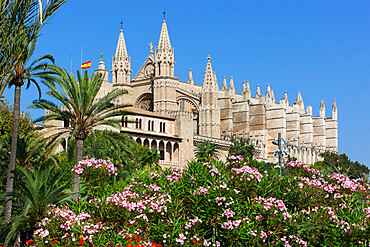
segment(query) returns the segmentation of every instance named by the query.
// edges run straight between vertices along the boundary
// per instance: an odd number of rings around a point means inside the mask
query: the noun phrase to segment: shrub
[[[40,229],[35,232],[35,244],[49,246],[54,237],[58,237],[60,246],[77,246],[82,238],[85,245],[96,246],[135,246],[132,241],[135,235],[140,241],[140,246],[152,246],[155,242],[165,246],[348,246],[369,245],[370,227],[368,221],[370,215],[369,186],[360,179],[351,179],[338,173],[326,176],[302,163],[289,162],[285,167],[287,175],[280,177],[276,168],[263,171],[264,164],[246,160],[241,156],[231,156],[226,163],[216,161],[201,163],[193,161],[185,168],[172,168],[161,170],[151,168],[140,170],[133,175],[125,187],[119,191],[61,207],[50,206],[49,216],[40,223]]]

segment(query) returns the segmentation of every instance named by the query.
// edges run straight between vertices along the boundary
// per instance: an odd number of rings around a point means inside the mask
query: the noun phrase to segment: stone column
[[[171,157],[171,161],[174,161],[174,143],[176,143],[172,141],[170,142],[171,144],[171,151],[170,155]]]
[[[153,139],[148,138],[149,143],[148,148],[151,149],[151,144],[153,140]]]
[[[167,145],[168,141],[163,141],[164,143],[164,160],[167,161]]]

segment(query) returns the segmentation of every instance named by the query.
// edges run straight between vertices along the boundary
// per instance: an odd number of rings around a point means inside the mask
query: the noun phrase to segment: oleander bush
[[[284,166],[284,176],[280,177],[278,168],[268,166],[250,159],[246,160],[241,156],[230,156],[227,162],[213,161],[207,163],[191,162],[184,168],[163,169],[155,167],[139,170],[128,181],[115,183],[109,178],[116,172],[110,161],[86,160],[72,170],[81,174],[90,188],[95,188],[89,198],[60,206],[50,205],[45,218],[41,221],[28,246],[123,246],[127,247],[142,246],[362,246],[368,246],[370,238],[370,215],[369,186],[360,179],[352,179],[340,174],[322,175],[321,171],[313,169],[302,163],[290,162]],[[98,189],[106,185],[109,189]]]

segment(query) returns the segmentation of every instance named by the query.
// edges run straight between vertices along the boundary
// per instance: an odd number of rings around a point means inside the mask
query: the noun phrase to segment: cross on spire
[[[166,13],[164,9],[163,14],[163,18],[165,21],[165,15]]]
[[[120,22],[121,26],[121,30],[122,29],[123,23],[123,21]]]

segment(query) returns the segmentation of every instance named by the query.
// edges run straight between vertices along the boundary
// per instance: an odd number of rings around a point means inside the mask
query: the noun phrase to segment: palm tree
[[[0,3],[0,81],[0,100],[2,97],[2,93],[11,80],[10,73],[15,70],[20,61],[24,60],[22,56],[27,51],[28,47],[25,43],[29,44],[32,40],[37,39],[39,32],[50,19],[59,7],[67,1],[65,0],[50,0],[43,4],[41,0],[1,0]]]
[[[13,221],[10,230],[7,235],[6,240],[6,244],[13,242],[20,232],[25,230],[29,226],[33,231],[37,225],[45,216],[47,206],[51,204],[58,205],[70,199],[70,195],[67,191],[68,183],[62,185],[61,181],[63,178],[60,173],[56,171],[55,166],[50,166],[46,164],[43,164],[38,167],[33,167],[27,170],[21,166],[17,166],[14,173],[22,179],[17,180],[16,189],[10,194],[20,200],[22,208],[21,209],[21,213],[16,216]]]
[[[18,61],[16,68],[9,74],[10,81],[10,85],[15,87],[14,101],[13,124],[11,148],[9,167],[7,177],[6,192],[10,194],[13,190],[14,182],[14,176],[12,172],[15,168],[16,160],[17,145],[20,114],[20,107],[21,87],[27,82],[27,89],[31,83],[34,83],[38,89],[40,94],[40,89],[35,79],[37,78],[48,81],[54,80],[53,79],[54,70],[50,70],[51,66],[46,62],[49,61],[54,62],[52,55],[44,55],[30,63],[30,59],[34,51],[36,45],[37,39],[33,39],[30,43],[24,42],[24,46],[28,47],[28,49],[24,51],[21,57],[22,59]],[[12,196],[7,196],[5,202],[5,222],[9,223],[11,220],[12,200]]]
[[[102,75],[99,73],[90,77],[86,71],[83,76],[77,70],[77,78],[72,74],[64,70],[55,68],[59,76],[54,82],[45,82],[49,89],[47,94],[61,103],[62,108],[50,101],[42,99],[34,101],[30,108],[47,110],[51,113],[34,121],[36,122],[44,122],[43,128],[50,144],[50,151],[52,151],[67,138],[71,137],[76,139],[76,165],[82,160],[83,154],[83,147],[84,141],[90,133],[95,131],[99,127],[103,126],[116,128],[120,128],[120,116],[131,114],[123,109],[129,105],[114,104],[113,102],[119,97],[127,92],[123,90],[115,90],[110,92],[100,99],[95,99],[102,85],[103,79]],[[74,194],[73,198],[76,202],[78,198],[80,176],[75,173],[73,190]],[[68,126],[62,126],[48,125],[48,121],[56,120],[62,123],[68,123]],[[62,91],[57,88],[57,86],[61,87]],[[130,140],[126,135],[127,141]],[[103,133],[110,133],[108,131]]]
[[[217,157],[219,153],[219,152],[217,149],[217,145],[212,142],[208,140],[205,140],[204,142],[196,144],[197,150],[195,153],[198,162],[209,162],[213,161],[218,158]]]

